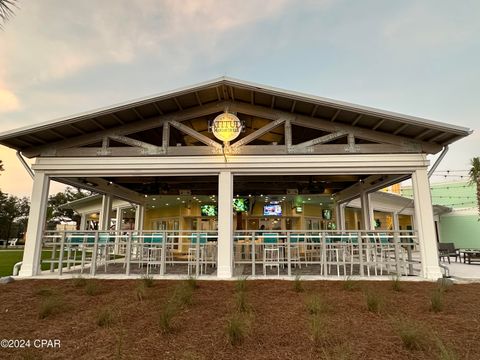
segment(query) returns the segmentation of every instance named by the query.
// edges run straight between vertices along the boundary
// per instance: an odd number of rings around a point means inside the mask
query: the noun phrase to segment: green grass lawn
[[[9,250],[0,249],[0,277],[12,275],[13,267],[16,263],[22,261],[23,257],[23,249],[7,249]],[[42,259],[51,259],[51,251],[42,251]],[[50,264],[42,264],[42,270],[46,270],[50,268]],[[57,258],[58,256],[58,250],[57,252]]]

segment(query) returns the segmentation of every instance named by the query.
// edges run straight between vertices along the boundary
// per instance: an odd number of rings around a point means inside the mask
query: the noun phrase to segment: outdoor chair
[[[8,246],[16,246],[17,243],[19,239],[17,238],[13,238],[15,239],[8,240]]]
[[[188,262],[187,271],[190,276],[193,270],[197,265],[197,257],[198,259],[198,263],[200,267],[199,270],[199,274],[204,274],[204,268],[206,273],[206,265],[207,267],[205,248],[207,244],[208,237],[208,233],[201,233],[197,234],[192,234],[190,238],[190,246],[188,250]],[[197,238],[199,245],[197,249]]]
[[[290,237],[290,256],[291,262],[296,268],[298,264],[298,266],[301,270],[301,262],[300,249],[299,242],[302,242],[305,236],[304,234],[291,234]]]
[[[455,247],[454,243],[438,243],[438,247],[439,259],[443,261],[445,261],[445,257],[446,259],[447,257],[449,265],[451,263],[450,258],[451,257],[455,257],[455,263],[459,257],[459,250],[455,248]]]
[[[278,245],[278,233],[264,233],[263,236],[264,249],[263,250],[263,272],[266,277],[266,271],[267,267],[277,267],[278,277],[280,273],[280,260],[281,256],[280,252],[280,248]]]

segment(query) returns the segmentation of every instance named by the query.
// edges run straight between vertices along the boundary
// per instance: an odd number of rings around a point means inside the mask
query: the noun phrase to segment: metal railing
[[[216,271],[217,255],[217,231],[174,231],[152,230],[150,231],[46,231],[43,237],[42,250],[47,253],[48,257],[41,260],[44,268],[46,263],[51,273],[88,273],[94,277],[97,273],[112,274],[139,275],[143,274],[176,275],[211,275]]]
[[[417,232],[411,231],[349,231],[290,230],[286,231],[235,231],[233,235],[233,258],[234,276],[259,275],[275,275],[294,276],[298,275],[329,276],[398,276],[421,275],[421,265]],[[42,268],[50,273],[89,274],[93,276],[97,274],[152,275],[216,275],[218,252],[218,231],[164,230],[129,231],[45,231],[43,238],[43,251]]]
[[[235,231],[234,236],[234,264],[237,269],[235,273],[239,275],[269,275],[273,274],[290,276],[301,275],[340,276],[374,276],[383,275],[398,276],[421,275],[421,265],[417,232],[411,231],[334,231],[304,230],[292,231]]]

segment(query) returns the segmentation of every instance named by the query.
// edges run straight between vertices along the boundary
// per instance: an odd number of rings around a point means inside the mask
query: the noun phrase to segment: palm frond
[[[11,18],[14,14],[14,8],[18,8],[17,4],[17,0],[0,0],[0,29],[3,29],[3,23],[4,23]]]

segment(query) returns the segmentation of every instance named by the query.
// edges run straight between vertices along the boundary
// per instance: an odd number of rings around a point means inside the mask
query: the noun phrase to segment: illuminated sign
[[[231,141],[237,138],[242,131],[243,125],[241,121],[238,117],[233,114],[225,112],[219,115],[212,121],[211,125],[211,129],[213,133],[216,138],[222,141],[227,142]]]

